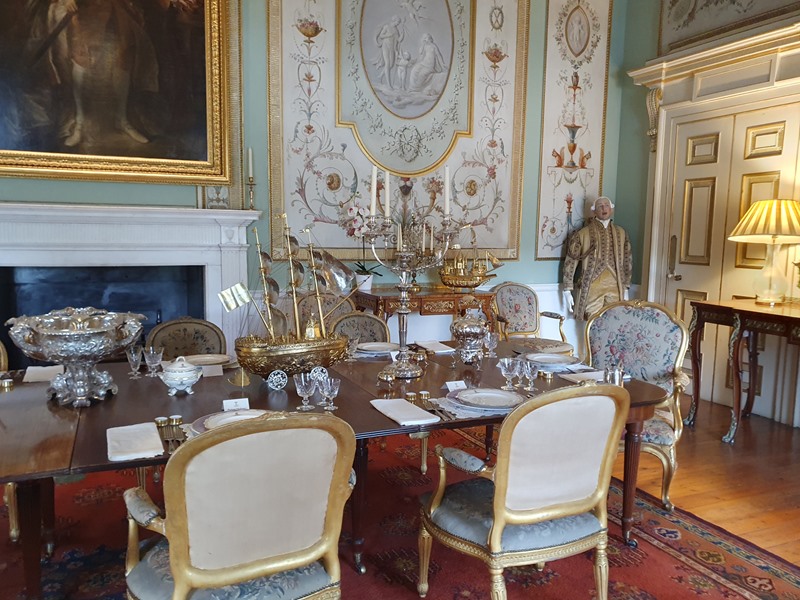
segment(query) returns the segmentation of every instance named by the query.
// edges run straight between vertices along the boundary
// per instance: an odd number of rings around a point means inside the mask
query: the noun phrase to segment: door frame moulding
[[[660,91],[661,104],[654,109],[658,111],[655,131],[647,132],[656,137],[654,156],[650,161],[652,186],[647,190],[645,222],[649,224],[645,233],[643,263],[645,271],[643,279],[646,298],[651,301],[665,303],[668,247],[671,212],[671,194],[678,125],[694,121],[741,113],[800,100],[800,22],[790,26],[687,55],[655,59],[642,68],[628,72],[636,84]]]

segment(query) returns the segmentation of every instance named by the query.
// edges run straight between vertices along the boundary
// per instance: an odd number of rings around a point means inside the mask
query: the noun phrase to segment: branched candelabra
[[[399,307],[397,311],[400,349],[396,360],[380,372],[378,376],[381,380],[411,379],[422,375],[422,368],[409,360],[409,350],[407,345],[408,319],[410,312],[410,299],[409,292],[412,287],[412,278],[418,273],[441,265],[452,239],[460,229],[445,211],[439,230],[430,225],[424,217],[415,213],[402,227],[396,228],[390,216],[378,217],[373,214],[368,219],[364,239],[370,246],[375,259],[398,277]],[[376,249],[377,238],[383,238],[384,248],[388,248],[393,241],[395,244],[394,260],[380,258]]]

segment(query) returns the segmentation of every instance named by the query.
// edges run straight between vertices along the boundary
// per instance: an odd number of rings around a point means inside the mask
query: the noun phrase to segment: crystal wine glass
[[[527,380],[527,384],[523,385],[521,389],[531,392],[536,391],[534,384],[538,371],[538,368],[536,364],[528,360],[519,360],[521,368],[520,377],[524,376]]]
[[[130,379],[140,379],[141,377],[139,370],[143,356],[143,348],[138,345],[132,345],[126,348],[126,356],[131,370],[128,374]]]
[[[157,370],[162,361],[163,352],[164,348],[160,346],[157,347],[153,346],[149,346],[145,348],[143,353],[145,362],[148,369],[147,377],[157,377]]]
[[[354,362],[357,360],[355,356],[356,351],[360,340],[360,336],[353,336],[348,339],[347,352],[347,357],[344,362]]]
[[[296,391],[302,398],[302,405],[297,407],[296,410],[301,411],[306,411],[313,410],[314,406],[309,404],[310,398],[314,393],[317,385],[317,380],[308,373],[299,373],[293,375]]]
[[[339,378],[331,378],[330,377],[319,380],[320,386],[320,391],[326,401],[322,405],[323,409],[327,411],[332,411],[337,410],[338,407],[334,405],[333,400],[338,394],[339,392],[341,381]]]
[[[487,357],[493,358],[498,356],[495,351],[499,343],[500,337],[499,333],[493,332],[487,332],[484,337],[484,345],[488,352]]]
[[[516,359],[512,358],[501,358],[498,362],[498,367],[506,380],[506,384],[500,388],[503,390],[513,391],[514,387],[512,381],[514,377],[519,375],[520,362]]]

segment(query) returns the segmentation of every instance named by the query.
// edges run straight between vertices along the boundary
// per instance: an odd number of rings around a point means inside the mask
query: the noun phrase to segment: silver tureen
[[[9,334],[13,342],[30,358],[62,364],[66,370],[51,381],[48,393],[56,396],[59,405],[88,406],[92,399],[103,400],[108,393],[115,394],[118,388],[108,372],[96,370],[95,365],[102,360],[122,351],[138,338],[142,330],[141,321],[147,318],[143,315],[132,313],[116,313],[91,307],[81,308],[68,307],[37,316],[23,316],[10,319],[5,323],[11,326]]]

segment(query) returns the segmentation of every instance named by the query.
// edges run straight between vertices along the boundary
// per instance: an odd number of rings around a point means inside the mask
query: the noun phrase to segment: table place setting
[[[426,341],[415,341],[415,345],[426,350],[435,354],[447,354],[455,352],[456,348],[446,345],[439,341],[431,340]]]
[[[432,414],[420,407],[413,404],[402,398],[394,398],[390,399],[375,399],[370,401],[373,407],[386,416],[403,426],[422,425],[435,423],[442,420],[440,416]]]
[[[126,461],[144,458],[149,458],[162,455],[165,451],[162,438],[155,422],[148,422],[131,425],[106,429],[108,459],[113,462]]]
[[[57,375],[64,373],[64,365],[53,365],[51,366],[29,366],[25,371],[23,379],[23,383],[45,382],[49,382]]]

